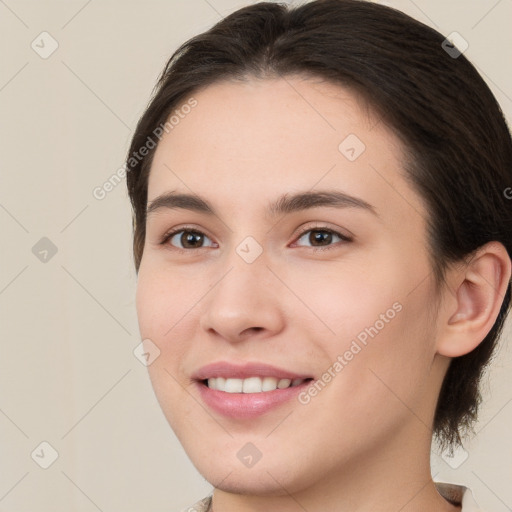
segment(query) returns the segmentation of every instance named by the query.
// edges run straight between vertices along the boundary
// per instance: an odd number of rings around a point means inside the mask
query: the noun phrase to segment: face
[[[404,181],[400,142],[386,126],[361,107],[355,94],[337,85],[299,77],[216,83],[192,95],[197,102],[161,140],[156,150],[149,177],[147,230],[137,289],[137,310],[141,334],[159,355],[148,367],[152,384],[164,414],[195,466],[208,481],[222,489],[267,494],[294,492],[356,466],[352,463],[386,450],[390,453],[405,440],[431,443],[429,425],[438,391],[440,370],[428,307],[435,291],[427,253],[425,222],[427,215],[420,199]],[[197,195],[210,207],[195,208],[182,199],[163,198],[168,193]],[[209,389],[203,379],[212,378]]]

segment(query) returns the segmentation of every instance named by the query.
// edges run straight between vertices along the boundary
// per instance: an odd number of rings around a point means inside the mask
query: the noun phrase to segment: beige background
[[[102,200],[93,198],[92,190],[101,185],[122,165],[132,132],[147,102],[158,74],[177,45],[248,2],[229,0],[152,1],[92,0],[68,1],[0,0],[1,66],[0,70],[1,154],[0,221],[2,236],[0,298],[2,337],[0,364],[0,511],[177,511],[207,494],[211,488],[192,466],[167,424],[153,394],[145,368],[132,353],[140,341],[134,303],[136,279],[131,260],[131,218],[124,180]],[[452,460],[432,454],[434,479],[467,484],[485,510],[500,512],[512,509],[512,446],[510,435],[512,420],[512,376],[511,326],[485,383],[486,395],[476,440],[467,445],[468,454]],[[510,120],[512,116],[511,26],[512,0],[451,1],[399,0],[388,2],[446,34],[457,31],[470,43],[466,54],[482,72]],[[56,254],[48,253],[44,263],[31,250],[45,236],[56,246]],[[58,49],[45,60],[39,54],[52,48],[45,30],[58,42]],[[59,456],[46,470],[39,465],[51,462],[51,448],[39,444],[46,440]]]

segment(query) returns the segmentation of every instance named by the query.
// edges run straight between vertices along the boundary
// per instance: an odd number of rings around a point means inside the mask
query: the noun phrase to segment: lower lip
[[[301,384],[293,387],[257,393],[232,393],[211,389],[201,382],[196,382],[202,398],[206,405],[215,411],[228,417],[235,418],[253,418],[261,415],[296,397],[302,391],[313,381],[306,381]]]

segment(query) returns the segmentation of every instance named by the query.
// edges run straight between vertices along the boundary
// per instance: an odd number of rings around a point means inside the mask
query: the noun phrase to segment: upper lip
[[[265,377],[274,377],[278,379],[304,379],[313,378],[309,375],[301,374],[260,362],[247,362],[243,364],[236,364],[225,361],[218,361],[206,365],[202,367],[193,374],[192,378],[200,381],[205,379],[218,377],[243,379],[256,376]]]

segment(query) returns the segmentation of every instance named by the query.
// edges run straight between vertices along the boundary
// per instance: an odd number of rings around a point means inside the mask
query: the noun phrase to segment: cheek
[[[179,408],[187,401],[181,400],[183,391],[181,384],[184,380],[181,369],[181,365],[191,344],[193,333],[186,331],[193,323],[192,317],[196,312],[193,306],[199,300],[200,290],[196,290],[194,286],[186,286],[168,271],[163,271],[158,267],[146,265],[141,265],[137,282],[136,299],[136,308],[141,339],[150,339],[158,348],[160,352],[157,358],[148,367],[148,372],[156,395],[167,415],[173,414],[177,408],[182,415],[186,412]],[[168,416],[169,421],[173,420]]]
[[[334,387],[343,386],[343,395],[357,393],[364,403],[371,402],[380,407],[379,397],[394,392],[403,399],[413,402],[422,394],[427,381],[430,365],[434,355],[434,333],[425,307],[431,294],[430,280],[422,280],[418,277],[428,275],[428,267],[419,264],[411,273],[403,271],[399,259],[391,260],[378,267],[368,265],[348,270],[333,267],[331,272],[311,273],[316,279],[305,279],[294,291],[301,297],[306,297],[310,312],[295,313],[295,318],[327,356],[325,368],[319,370],[345,376],[333,379]]]
[[[388,330],[388,325],[399,322],[404,301],[404,291],[408,285],[391,265],[384,265],[385,271],[360,262],[345,262],[341,265],[330,261],[331,265],[317,265],[313,267],[301,269],[300,276],[290,273],[285,277],[284,281],[293,283],[293,291],[303,304],[294,303],[294,319],[303,326],[307,325],[316,335],[311,339],[324,339],[331,340],[341,348],[346,342],[359,335],[362,342],[371,335],[366,329],[370,329],[373,333]]]
[[[136,307],[141,339],[149,339],[160,349],[160,354],[147,368],[153,389],[164,414],[172,428],[180,432],[180,426],[189,423],[187,419],[193,410],[195,405],[184,388],[184,380],[181,371],[181,363],[186,355],[192,334],[184,331],[190,323],[190,318],[194,313],[192,307],[197,301],[197,290],[192,286],[186,286],[176,280],[175,272],[162,271],[162,267],[146,264],[140,267],[137,283],[136,296]]]
[[[180,278],[179,273],[170,268],[164,270],[158,265],[153,265],[149,262],[141,265],[137,281],[136,298],[136,307],[140,331],[142,336],[155,339],[157,343],[167,339],[171,340],[174,334],[186,324],[186,320],[194,313],[194,306],[205,292],[204,287],[204,281]]]

